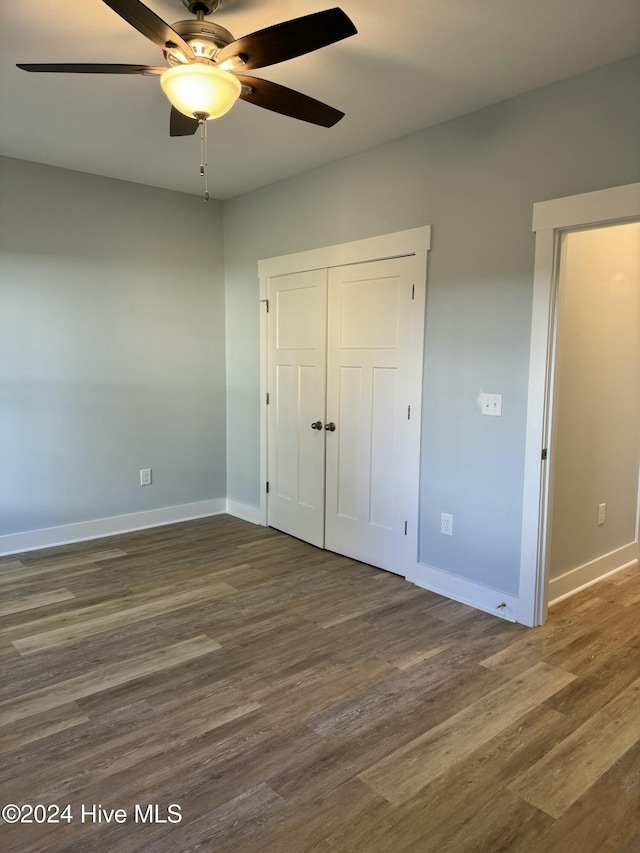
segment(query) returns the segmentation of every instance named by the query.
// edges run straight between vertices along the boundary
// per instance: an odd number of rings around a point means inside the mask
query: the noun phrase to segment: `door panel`
[[[340,347],[344,349],[369,349],[396,348],[398,344],[399,306],[399,282],[396,276],[383,279],[359,279],[352,281],[342,281],[339,288],[334,284],[334,292],[339,293],[341,314],[339,331]],[[353,268],[338,268],[344,270],[353,269],[358,276],[364,272],[358,267]]]
[[[411,425],[408,420],[408,406],[416,396],[416,389],[410,385],[417,371],[411,369],[411,359],[416,357],[413,287],[415,280],[415,262],[413,256],[331,269],[328,286],[327,420],[336,422],[336,432],[327,434],[325,543],[326,548],[405,575],[405,523],[408,514],[403,490]],[[416,356],[421,359],[421,344]]]
[[[361,502],[360,494],[362,485],[357,475],[357,468],[354,463],[358,456],[361,442],[362,426],[361,418],[362,414],[361,401],[363,390],[362,368],[356,366],[340,367],[337,379],[339,386],[337,390],[339,402],[336,414],[341,413],[340,425],[336,434],[328,436],[334,449],[337,443],[337,457],[334,462],[335,470],[335,482],[336,511],[338,515],[347,519],[358,520]]]
[[[268,415],[269,525],[324,548],[324,428],[312,429],[311,424],[320,420],[324,426],[325,404],[326,349],[326,271],[319,270],[269,278],[268,287],[269,384],[270,394]]]
[[[396,425],[395,416],[399,404],[397,390],[397,371],[386,368],[374,368],[372,395],[370,492],[369,511],[369,523],[391,530],[393,529],[394,482],[389,483],[389,470],[395,468]]]

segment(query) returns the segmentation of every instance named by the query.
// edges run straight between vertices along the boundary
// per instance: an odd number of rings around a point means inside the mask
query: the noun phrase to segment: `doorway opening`
[[[615,271],[615,262],[607,274],[596,262],[596,243],[606,250],[607,239],[623,234],[607,227],[640,222],[640,183],[533,205],[536,245],[529,384],[520,583],[520,622],[533,626],[544,623],[550,600],[556,600],[638,560],[638,422],[629,426],[635,438],[626,437],[624,450],[634,458],[631,478],[635,496],[630,498],[628,484],[610,475],[624,455],[621,448],[598,449],[598,439],[615,441],[615,430],[603,431],[616,414],[594,411],[584,424],[584,396],[589,387],[589,375],[584,371],[586,360],[602,367],[596,385],[611,404],[625,396],[615,387],[619,374],[628,377],[639,368],[625,359],[625,367],[612,376],[615,353],[599,359],[597,351],[588,353],[592,344],[576,326],[577,314],[590,310],[600,329],[605,322],[603,306],[607,306],[610,327],[617,316],[619,334],[627,323],[620,315],[621,300],[630,305],[629,286],[621,281],[630,275],[630,266]],[[558,519],[554,518],[555,469],[564,478],[570,463],[585,478],[593,477],[586,495],[583,482],[579,501],[571,486],[558,489]],[[581,455],[579,446],[563,457],[558,470],[559,455],[579,426],[580,419],[570,407],[571,399],[583,409],[582,447],[591,449]],[[573,343],[582,336],[582,365],[567,352],[573,335]],[[612,496],[614,509],[607,519],[606,492]],[[628,256],[632,268],[640,255],[632,246]],[[637,347],[637,320],[629,344]],[[629,534],[629,512],[634,517],[630,541],[625,541]],[[594,279],[587,301],[587,281],[592,273]],[[632,229],[626,234],[636,240],[640,231]],[[567,391],[567,382],[578,382],[578,387]],[[616,332],[608,329],[609,340],[614,342]],[[590,242],[588,232],[600,236]],[[588,534],[579,539],[587,524]],[[595,508],[590,505],[597,493]],[[554,523],[557,537],[552,540]]]
[[[638,482],[640,468],[640,221],[566,232],[561,237],[558,289],[554,377],[553,428],[550,459],[550,490],[548,536],[548,599],[550,605],[615,571],[631,566],[638,557]]]

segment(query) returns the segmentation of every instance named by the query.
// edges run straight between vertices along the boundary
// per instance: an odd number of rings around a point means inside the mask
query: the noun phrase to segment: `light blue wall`
[[[223,260],[221,203],[204,204],[201,198],[0,157],[0,534],[14,533],[225,496],[225,381]],[[153,468],[153,486],[139,487],[139,468]]]
[[[561,82],[231,200],[224,204],[227,347],[228,439],[228,497],[249,504],[259,504],[259,324],[257,266],[260,259],[428,224],[433,226],[428,285],[421,476],[420,561],[432,566],[517,595],[518,589],[534,239],[531,228],[533,202],[640,180],[640,61],[635,57]],[[476,400],[481,391],[503,394],[503,418],[481,418]],[[454,537],[443,537],[439,532],[440,511],[454,514]]]

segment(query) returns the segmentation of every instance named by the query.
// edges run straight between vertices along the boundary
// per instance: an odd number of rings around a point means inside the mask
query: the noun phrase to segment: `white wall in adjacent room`
[[[640,451],[640,222],[566,234],[563,241],[558,314],[557,372],[555,419],[556,423],[550,556],[550,577],[557,577],[633,542],[636,537]],[[606,522],[598,525],[598,507],[606,503]]]

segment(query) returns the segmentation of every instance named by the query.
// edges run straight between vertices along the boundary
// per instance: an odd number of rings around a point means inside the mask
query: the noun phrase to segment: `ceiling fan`
[[[169,66],[111,64],[18,64],[19,68],[31,72],[144,75],[161,77],[161,85],[171,103],[170,136],[192,135],[206,119],[218,117],[228,111],[238,98],[283,115],[329,128],[343,117],[343,112],[301,93],[267,80],[245,75],[244,71],[268,66],[300,56],[354,35],[357,31],[350,18],[338,7],[290,20],[235,39],[227,29],[204,19],[219,7],[221,0],[182,0],[184,6],[195,15],[195,19],[181,20],[170,26],[139,0],[102,0],[128,23],[162,49]]]

